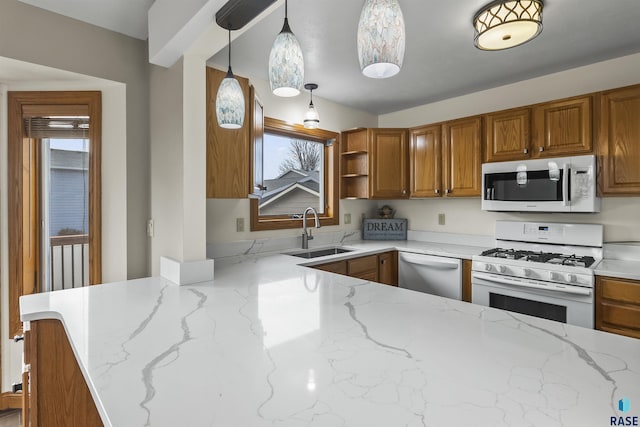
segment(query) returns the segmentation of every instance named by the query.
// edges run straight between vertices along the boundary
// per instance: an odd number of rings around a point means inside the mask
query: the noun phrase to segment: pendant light
[[[310,90],[310,102],[307,110],[304,117],[304,128],[311,129],[315,129],[319,127],[319,116],[317,111],[314,106],[313,102],[312,95],[313,90],[317,89],[318,85],[314,83],[308,83],[304,85],[305,89]]]
[[[304,61],[300,44],[290,29],[288,21],[288,9],[287,0],[285,0],[285,17],[283,26],[281,31],[276,38],[272,47],[269,58],[269,78],[271,90],[275,95],[283,97],[290,97],[297,96],[300,92],[304,79]]]
[[[218,125],[223,128],[230,129],[238,129],[242,127],[244,123],[245,109],[245,105],[244,96],[239,83],[232,73],[231,64],[231,29],[228,30],[229,38],[229,63],[227,75],[222,81],[218,89],[216,100],[216,113]]]
[[[405,26],[402,12],[398,0],[366,0],[361,12],[357,34],[357,43],[358,55],[362,73],[366,76],[372,78],[387,78],[395,75],[401,70],[405,49]]]
[[[477,12],[473,20],[474,30],[474,45],[481,50],[501,50],[517,46],[531,40],[542,32],[542,16],[543,4],[542,0],[498,0],[490,3]]]

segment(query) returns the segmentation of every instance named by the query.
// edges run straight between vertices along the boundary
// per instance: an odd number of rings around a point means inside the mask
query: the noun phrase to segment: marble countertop
[[[595,274],[599,276],[607,276],[633,280],[640,280],[640,261],[635,260],[624,260],[610,259],[604,258],[596,267]]]
[[[328,273],[299,265],[309,261],[282,254],[216,262],[215,281],[181,287],[158,277],[21,297],[21,318],[26,321],[48,318],[61,319],[106,426],[239,426],[246,427],[349,426],[590,426],[609,425],[610,417],[619,415],[616,401],[624,397],[637,399],[640,380],[640,340],[595,331]],[[640,415],[633,403],[630,415]]]

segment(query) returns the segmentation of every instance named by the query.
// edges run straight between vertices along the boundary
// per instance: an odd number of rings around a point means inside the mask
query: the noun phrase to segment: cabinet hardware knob
[[[439,189],[435,189],[435,194],[440,194],[440,190]]]
[[[24,340],[24,335],[15,335],[13,339],[16,343]]]
[[[451,191],[448,187],[445,191],[446,195],[447,194],[451,193]]]
[[[543,152],[544,151],[544,147],[539,147],[539,152]]]
[[[528,154],[528,150],[526,147],[523,151],[524,154]]]
[[[385,260],[383,258],[381,261],[381,264],[385,264]]]
[[[402,191],[402,194],[406,194],[406,190],[404,188]]]

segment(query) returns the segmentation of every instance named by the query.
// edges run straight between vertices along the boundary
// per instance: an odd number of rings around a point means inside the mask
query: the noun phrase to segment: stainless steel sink
[[[330,248],[327,248],[311,250],[300,252],[292,253],[288,253],[288,255],[309,259],[314,258],[345,253],[353,251],[351,249],[347,249],[339,247],[334,247]]]

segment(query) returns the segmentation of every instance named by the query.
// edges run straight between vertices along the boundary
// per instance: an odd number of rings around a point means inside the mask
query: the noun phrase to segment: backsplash
[[[229,242],[215,242],[207,244],[207,258],[213,258],[217,259],[242,255],[248,255],[275,252],[292,251],[292,250],[301,249],[301,236],[292,237],[288,236],[286,237],[280,237],[264,238],[252,240],[244,240]],[[361,230],[354,231],[343,231],[316,233],[313,240],[309,241],[310,248],[334,245],[348,244],[348,242],[361,240]]]

